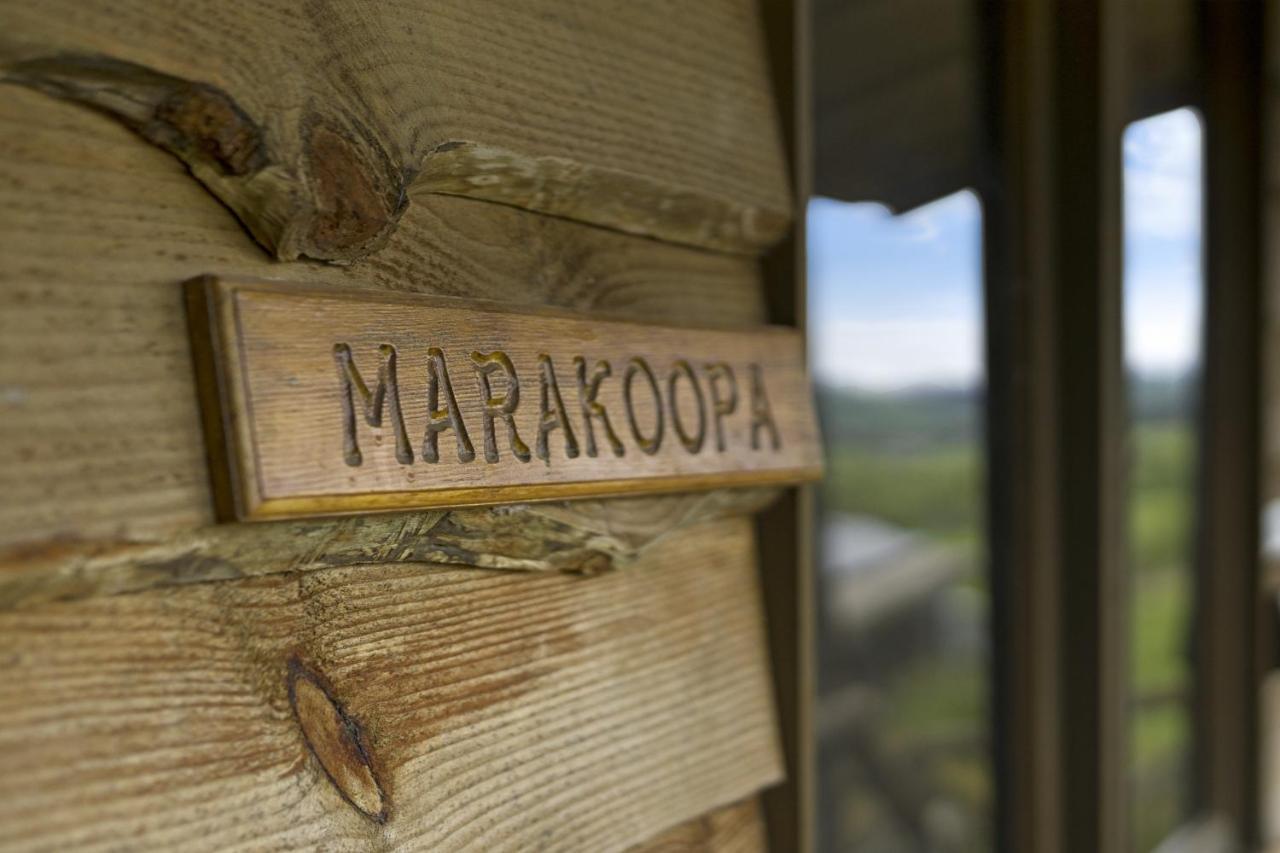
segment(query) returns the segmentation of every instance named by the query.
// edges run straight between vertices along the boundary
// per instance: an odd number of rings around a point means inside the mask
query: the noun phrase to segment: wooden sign
[[[190,306],[220,509],[223,515],[247,519],[669,491],[732,485],[783,483],[817,478],[821,472],[821,449],[810,395],[802,336],[793,329],[769,327],[738,331],[662,326],[595,319],[544,310],[512,312],[484,302],[206,278],[190,283]]]

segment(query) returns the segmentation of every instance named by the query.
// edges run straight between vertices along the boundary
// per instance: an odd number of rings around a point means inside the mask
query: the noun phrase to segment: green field
[[[1186,699],[1189,682],[1187,638],[1192,590],[1190,569],[1194,443],[1187,416],[1190,398],[1187,382],[1137,383],[1133,396],[1134,424],[1129,451],[1132,732],[1131,737],[1135,850],[1149,851],[1178,821],[1183,809],[1189,729]],[[983,590],[983,479],[978,400],[955,392],[892,396],[828,391],[820,397],[829,467],[822,494],[823,510],[875,517],[955,548],[969,569],[964,585]],[[891,746],[966,728],[978,739],[986,738],[984,660],[971,662],[924,660],[902,668],[886,687],[887,702],[893,709],[881,735]],[[924,768],[936,785],[952,787],[946,793],[969,808],[985,811],[989,787],[984,759],[975,753],[959,762],[953,753],[944,767]]]

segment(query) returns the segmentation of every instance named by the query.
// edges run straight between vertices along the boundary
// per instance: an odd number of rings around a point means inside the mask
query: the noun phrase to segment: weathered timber
[[[763,853],[768,850],[763,816],[758,799],[752,798],[714,811],[670,829],[657,837],[632,849],[629,853]]]
[[[620,322],[549,311],[506,312],[484,303],[206,277],[190,286],[192,316],[217,488],[224,516],[249,519],[675,491],[682,489],[798,482],[819,477],[822,459],[801,334],[781,326],[726,330]]]
[[[212,849],[279,848],[495,850],[763,849],[755,795],[781,778],[751,524],[741,518],[775,496],[769,488],[244,525],[215,523],[180,283],[200,274],[502,303],[501,311],[562,309],[601,320],[743,328],[764,321],[757,255],[786,232],[791,214],[754,1],[720,0],[669,10],[643,5],[528,2],[275,3],[21,2],[0,11],[0,241],[0,661],[0,746],[8,763],[0,787],[0,846],[16,849]]]
[[[741,800],[778,779],[780,772],[749,521],[734,520],[686,529],[655,544],[631,570],[585,579],[561,573],[531,574],[373,565],[271,576],[50,604],[0,613],[0,746],[8,768],[0,779],[0,819],[8,849],[226,849],[233,846],[594,851],[622,850],[718,807]]]
[[[671,496],[509,505],[497,508],[442,510],[243,525],[213,525],[149,539],[61,541],[16,547],[0,552],[0,610],[101,595],[112,595],[152,588],[362,565],[466,566],[505,571],[557,571],[589,576],[633,565],[645,546],[672,532],[701,522],[750,514],[768,505],[777,495],[771,488],[712,491]]]
[[[0,240],[6,248],[0,270],[0,539],[12,560],[17,546],[81,554],[98,542],[125,547],[152,544],[170,534],[214,521],[181,283],[211,268],[229,275],[330,283],[389,291],[483,298],[514,306],[553,305],[598,316],[733,327],[758,323],[764,318],[759,273],[750,260],[664,245],[497,205],[443,196],[426,196],[407,210],[395,235],[374,258],[345,268],[313,263],[274,264],[256,250],[224,208],[188,180],[177,163],[105,117],[16,87],[0,99]]]
[[[784,235],[791,219],[786,173],[763,54],[757,8],[748,0],[719,0],[686,4],[661,15],[645,4],[611,2],[566,10],[559,0],[459,0],[386,4],[215,1],[175,4],[128,0],[107,5],[64,0],[25,0],[0,8],[0,78],[107,113],[178,158],[279,259],[306,257],[346,263],[382,248],[413,197],[439,192],[489,200],[678,243],[755,255]]]

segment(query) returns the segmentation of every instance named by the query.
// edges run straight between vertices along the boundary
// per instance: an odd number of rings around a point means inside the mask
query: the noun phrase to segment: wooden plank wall
[[[110,3],[28,0],[5,5],[5,58],[9,79],[111,112],[192,165],[194,173],[280,258],[352,259],[372,252],[393,232],[408,193],[441,192],[497,201],[691,245],[753,253],[783,237],[791,218],[778,126],[769,92],[756,7],[747,2],[714,2],[666,15],[648,5],[611,2],[580,10],[553,0],[386,4],[322,3],[300,14],[294,3],[203,0],[178,6],[138,0]]]
[[[183,301],[177,283],[204,272],[495,299],[511,304],[552,304],[601,315],[659,321],[685,319],[730,327],[764,319],[759,272],[751,258],[705,253],[471,200],[429,194],[411,205],[402,218],[397,239],[363,264],[275,263],[176,161],[103,116],[23,89],[7,87],[0,105],[0,166],[3,170],[5,258],[0,323],[5,408],[0,470],[0,542],[97,537],[131,538],[213,521]]]
[[[763,826],[752,796],[782,778],[750,515],[774,496],[762,490],[251,526],[214,524],[180,282],[211,273],[557,306],[605,317],[740,326],[766,319],[760,256],[791,227],[790,187],[755,3],[718,0],[668,14],[644,4],[468,3],[186,4],[8,3],[0,18],[0,564],[0,704],[9,770],[0,786],[6,838],[18,849],[307,845],[325,837],[368,848],[622,849],[654,839],[655,849],[759,849]]]
[[[763,818],[758,802],[752,799],[714,811],[697,820],[683,824],[668,831],[635,849],[634,853],[696,853],[715,850],[719,853],[749,853],[766,849]]]
[[[4,650],[0,742],[10,769],[0,781],[0,819],[8,844],[44,849],[110,848],[131,837],[148,847],[312,846],[321,842],[400,849],[620,849],[719,804],[736,801],[780,778],[750,529],[742,519],[668,536],[629,569],[598,577],[375,565],[195,585],[17,609],[0,615],[0,645]]]

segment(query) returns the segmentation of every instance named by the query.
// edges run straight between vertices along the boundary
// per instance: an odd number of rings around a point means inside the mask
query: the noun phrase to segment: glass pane
[[[1201,128],[1196,114],[1186,108],[1131,124],[1124,135],[1125,247],[1125,328],[1130,420],[1130,492],[1129,496],[1130,584],[1131,772],[1134,850],[1148,852],[1189,817],[1191,738],[1191,626],[1194,589],[1193,551],[1197,381],[1200,361],[1202,276],[1201,263]]]
[[[965,191],[898,218],[878,206],[814,199],[808,208],[810,314],[813,365],[828,457],[828,475],[821,491],[818,546],[819,680],[818,704],[820,849],[827,851],[981,850],[990,848],[992,786],[988,744],[988,597],[984,576],[981,405],[982,358],[981,211],[976,195]]]

